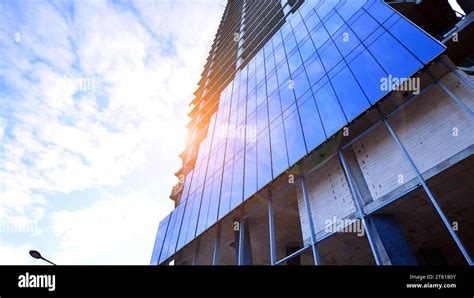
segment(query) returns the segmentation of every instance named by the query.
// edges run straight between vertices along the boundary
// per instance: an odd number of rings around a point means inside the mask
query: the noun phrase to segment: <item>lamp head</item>
[[[41,259],[42,257],[40,253],[38,251],[34,250],[30,250],[29,253],[33,258],[37,259]]]

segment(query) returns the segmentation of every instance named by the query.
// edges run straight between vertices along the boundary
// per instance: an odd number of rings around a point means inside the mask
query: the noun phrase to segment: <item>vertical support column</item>
[[[449,232],[469,265],[474,265],[473,261],[467,250],[460,239],[457,234],[452,227],[450,222],[433,195],[427,185],[419,170],[410,156],[408,152],[401,142],[391,126],[388,120],[379,110],[380,115],[383,117],[382,123],[383,122],[398,145],[402,151],[405,157],[415,172],[417,177],[429,198],[446,227]]]
[[[237,264],[240,265],[252,265],[253,261],[252,260],[252,256],[250,242],[249,232],[249,228],[247,224],[247,220],[245,218],[241,218],[239,222],[238,245],[238,251],[237,260],[238,260]]]
[[[311,244],[313,255],[315,265],[320,265],[320,259],[319,254],[317,250],[316,243],[316,234],[315,234],[313,221],[312,214],[311,212],[309,199],[306,186],[305,179],[304,175],[300,177],[300,182],[302,190],[305,208],[307,213],[309,226],[310,226],[311,238],[312,243]]]
[[[197,239],[195,248],[194,256],[192,261],[192,265],[194,266],[198,264],[199,255],[200,247],[200,239]]]
[[[355,205],[362,222],[375,260],[377,265],[381,265],[384,264],[381,256],[371,231],[365,218],[365,213],[362,207],[360,194],[356,186],[343,153],[342,150],[339,150],[339,159],[341,162],[344,172],[345,172]]]
[[[216,238],[214,243],[214,247],[212,265],[214,266],[218,265],[219,259],[220,240],[221,232],[221,223],[218,223],[216,229],[217,227],[216,234]]]
[[[271,265],[275,264],[277,260],[276,259],[275,240],[274,225],[274,221],[272,203],[272,198],[270,197],[268,201],[268,218],[269,224],[270,252]]]

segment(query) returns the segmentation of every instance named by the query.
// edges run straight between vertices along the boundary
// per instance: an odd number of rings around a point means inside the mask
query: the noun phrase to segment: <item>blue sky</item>
[[[0,264],[42,264],[28,256],[28,250],[37,249],[46,257],[59,264],[149,264],[158,222],[174,207],[168,195],[177,179],[173,174],[180,166],[178,155],[184,147],[186,114],[222,14],[225,1],[166,1],[162,0],[124,1],[83,0],[79,1],[22,1],[0,0]]]

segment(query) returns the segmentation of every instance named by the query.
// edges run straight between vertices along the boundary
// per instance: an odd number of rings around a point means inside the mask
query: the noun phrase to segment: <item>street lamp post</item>
[[[29,253],[33,258],[37,259],[41,259],[55,266],[57,265],[52,262],[41,256],[41,255],[38,251],[34,250],[30,250]]]

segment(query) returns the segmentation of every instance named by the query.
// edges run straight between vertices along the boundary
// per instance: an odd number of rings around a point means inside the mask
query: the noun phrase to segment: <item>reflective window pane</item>
[[[311,92],[308,92],[303,98],[301,102],[299,108],[305,140],[309,151],[315,148],[325,140],[326,138],[319,115],[314,99]]]
[[[423,66],[407,51],[402,46],[402,45],[386,32],[375,41],[368,48],[388,73],[394,77],[399,78],[408,77]],[[397,56],[397,60],[393,58]],[[403,60],[403,64],[399,62]]]
[[[426,64],[439,54],[440,52],[444,50],[444,47],[434,40],[418,29],[413,25],[406,20],[399,16],[399,20],[388,30],[399,40],[425,64]]]
[[[286,133],[287,138],[288,154],[290,166],[296,162],[300,159],[307,153],[302,132],[298,111],[295,107],[294,111],[288,116],[284,120],[284,126]]]
[[[338,103],[335,95],[329,83],[327,83],[315,93],[316,102],[320,113],[325,131],[328,136],[332,135],[340,129],[346,124],[346,121]]]
[[[258,177],[257,178],[258,188],[262,187],[272,180],[271,158],[269,136],[268,134],[260,134],[257,139],[257,161],[258,165],[257,172]]]
[[[386,93],[385,91],[381,90],[381,79],[385,78],[386,74],[368,52],[365,50],[357,56],[349,65],[354,74],[358,79],[365,93],[368,97],[371,103],[374,103]]]
[[[326,70],[329,71],[337,64],[342,60],[342,58],[339,52],[333,43],[331,42],[321,48],[321,51],[320,56]]]
[[[336,91],[336,94],[340,102],[346,116],[349,121],[353,120],[356,117],[368,108],[370,105],[355,79],[348,68],[346,67],[331,79],[334,87]]]
[[[231,196],[231,204],[230,209],[233,209],[242,202],[243,198],[244,166],[244,151],[240,151],[236,156],[234,160],[233,167],[232,183]]]
[[[317,55],[313,55],[312,59],[311,57],[306,63],[305,61],[305,67],[310,84],[313,85],[319,81],[325,74],[324,68],[319,57]]]
[[[252,143],[246,148],[245,161],[245,171],[244,194],[244,199],[246,199],[257,191],[257,156],[256,143]]]
[[[219,207],[219,219],[226,215],[229,211],[230,207],[232,180],[232,165],[233,164],[229,163],[225,165],[222,182],[222,186]]]
[[[288,160],[285,139],[285,134],[282,122],[280,117],[276,122],[274,126],[271,131],[271,146],[272,150],[271,151],[272,158],[273,174],[275,178],[277,176],[287,169],[289,165]]]
[[[293,92],[293,88],[294,84],[292,81],[287,81],[289,82],[284,82],[280,87],[280,97],[282,109],[284,111],[290,107],[295,101],[295,97]]]

